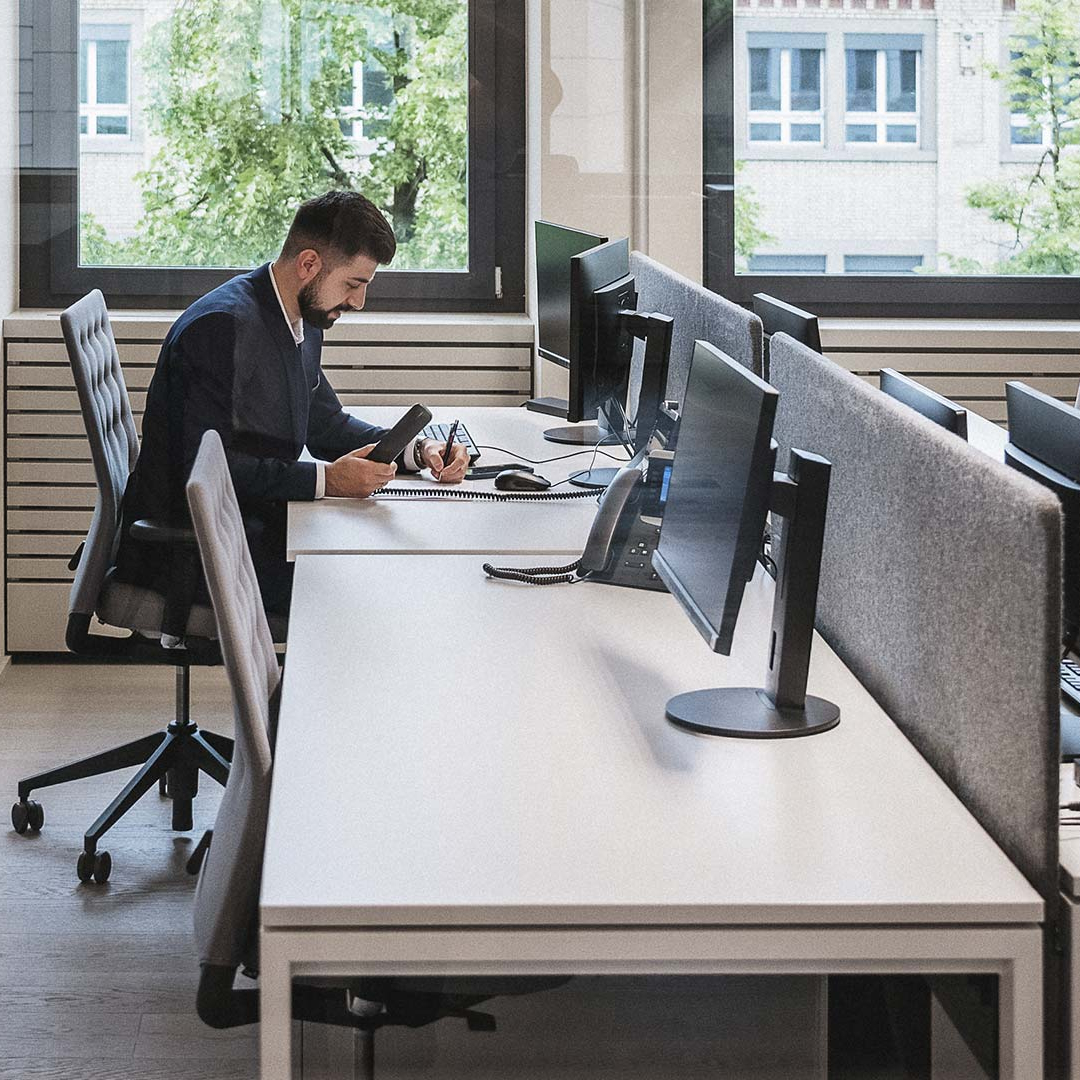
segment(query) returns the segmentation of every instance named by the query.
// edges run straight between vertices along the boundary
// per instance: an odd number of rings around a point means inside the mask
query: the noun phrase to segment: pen
[[[451,458],[452,450],[457,429],[459,425],[459,420],[455,419],[452,423],[449,430],[443,455],[442,461],[443,469],[449,464]]]

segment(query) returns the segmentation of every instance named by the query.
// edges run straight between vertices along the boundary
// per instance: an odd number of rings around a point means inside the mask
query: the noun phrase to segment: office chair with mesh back
[[[172,828],[180,831],[192,829],[192,803],[202,771],[223,785],[228,775],[233,740],[201,729],[190,718],[190,666],[221,663],[212,609],[195,604],[180,625],[187,628],[181,647],[164,649],[159,640],[169,610],[174,598],[114,580],[113,567],[119,532],[121,499],[140,447],[103,295],[96,289],[61,314],[61,324],[89,441],[97,486],[96,505],[87,535],[70,564],[76,572],[70,595],[65,644],[75,654],[106,662],[166,664],[176,668],[175,715],[167,729],[20,781],[11,817],[16,832],[38,831],[44,824],[44,809],[29,797],[37,789],[135,766],[142,766],[86,832],[76,870],[81,881],[102,883],[109,878],[112,862],[109,852],[97,850],[100,838],[155,784],[172,799]],[[132,532],[148,542],[187,545],[192,567],[197,565],[193,532],[142,522],[136,522]],[[125,639],[90,632],[95,612],[103,623],[132,631]],[[283,641],[284,624],[275,629]]]
[[[218,1029],[258,1022],[258,990],[233,988],[236,972],[242,964],[249,972],[258,972],[258,906],[281,678],[222,444],[216,431],[205,432],[187,488],[192,520],[215,613],[223,658],[233,694],[236,740],[231,769],[213,831],[203,836],[188,866],[199,875],[194,906],[195,938],[201,963],[196,1005],[201,1020]],[[472,1007],[496,995],[519,995],[552,988],[569,981],[564,977],[372,978],[308,980],[293,984],[293,1017],[353,1028],[359,1045],[357,1060],[364,1076],[374,1075],[374,1032],[385,1025],[421,1026],[445,1017],[462,1017],[473,1030],[493,1030],[494,1019]]]

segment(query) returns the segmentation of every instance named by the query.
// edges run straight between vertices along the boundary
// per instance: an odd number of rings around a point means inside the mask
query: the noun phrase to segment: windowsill
[[[326,343],[367,342],[404,342],[533,344],[534,330],[532,319],[525,313],[364,312],[343,315],[336,326],[325,334]],[[180,310],[118,310],[108,312],[114,335],[117,341],[160,341],[180,314]],[[3,320],[3,339],[62,340],[58,311],[53,309],[18,309]]]
[[[856,348],[863,349],[893,345],[901,338],[906,346],[976,349],[985,351],[1023,349],[1077,348],[1080,337],[1080,320],[1023,319],[1013,320],[922,318],[834,318],[819,319],[821,336],[826,349]]]

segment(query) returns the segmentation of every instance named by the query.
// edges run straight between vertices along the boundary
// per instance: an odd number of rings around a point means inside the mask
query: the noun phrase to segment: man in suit
[[[189,307],[173,325],[162,347],[146,400],[140,456],[126,488],[116,574],[119,580],[148,587],[166,596],[168,630],[180,636],[191,602],[208,603],[202,576],[190,547],[135,540],[127,531],[141,517],[180,526],[188,522],[185,485],[205,430],[218,430],[225,448],[266,610],[286,615],[289,607],[293,566],[285,561],[287,502],[334,496],[364,498],[390,481],[399,467],[409,471],[427,467],[441,483],[461,481],[469,462],[467,451],[458,444],[445,468],[442,463],[443,443],[417,438],[392,465],[373,462],[366,457],[385,430],[347,415],[319,365],[323,335],[345,311],[360,311],[378,266],[391,262],[397,245],[391,228],[376,206],[359,193],[333,191],[304,203],[297,212],[277,261],[225,282]],[[317,462],[298,461],[305,444]]]

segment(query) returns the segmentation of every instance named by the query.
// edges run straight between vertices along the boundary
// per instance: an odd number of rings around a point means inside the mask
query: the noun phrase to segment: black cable
[[[587,498],[596,498],[598,493],[594,490],[552,492],[548,490],[531,492],[489,491],[482,491],[441,486],[425,486],[417,485],[413,487],[384,487],[372,493],[372,498],[392,497],[419,498],[437,497],[496,502],[513,502],[552,501]]]
[[[508,580],[533,585],[572,584],[585,580],[576,573],[582,563],[580,559],[563,567],[503,568],[495,567],[488,563],[483,564],[484,573],[493,579]]]
[[[544,464],[590,453],[595,454],[599,453],[621,463],[625,460],[599,449],[601,442],[585,449],[567,454],[545,459],[530,459],[519,454],[501,447],[486,445],[478,445],[476,449],[487,449],[504,453],[517,460],[535,465]]]

